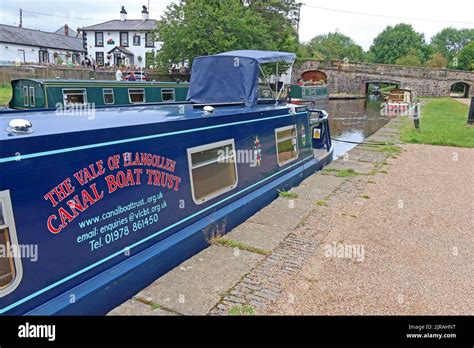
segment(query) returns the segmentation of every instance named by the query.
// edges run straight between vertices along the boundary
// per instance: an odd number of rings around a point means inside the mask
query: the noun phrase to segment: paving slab
[[[287,236],[289,232],[283,229],[275,228],[272,226],[254,223],[252,222],[245,222],[237,227],[229,233],[224,236],[227,238],[232,239],[263,250],[270,251],[277,247],[280,242]]]
[[[294,230],[303,219],[314,209],[314,205],[308,204],[308,201],[303,199],[288,199],[280,197],[265,208],[261,210],[247,220],[247,221],[259,224],[262,224],[274,227],[276,229],[286,230],[290,232]]]
[[[371,173],[374,168],[373,164],[365,162],[354,161],[350,160],[336,160],[326,167],[325,169],[329,170],[333,169],[334,170],[344,170],[353,169],[355,172],[363,174],[367,174]]]
[[[206,315],[209,311],[221,298],[225,292],[235,284],[264,257],[261,255],[240,250],[236,251],[231,248],[213,245],[187,260],[163,276],[135,296],[149,302],[156,303],[180,314],[189,315]]]
[[[345,181],[345,178],[343,178],[332,176],[330,176],[324,175],[320,172],[314,174],[302,181],[298,187],[303,186],[312,186],[317,185],[318,187],[332,189],[336,189],[341,183]]]
[[[357,147],[356,148],[352,150],[347,154],[347,158],[350,160],[354,161],[372,163],[377,163],[384,162],[387,156],[385,153],[377,151],[364,149]]]
[[[393,142],[398,141],[399,137],[399,135],[397,134],[387,134],[383,135],[380,133],[376,134],[375,134],[366,139],[367,142],[379,142],[383,143],[387,142],[389,143]]]
[[[134,299],[131,299],[108,313],[108,315],[115,316],[129,316],[133,315],[154,316],[174,315],[176,314],[162,309],[153,309],[151,305],[143,303]]]
[[[291,192],[298,193],[298,200],[308,200],[310,205],[311,203],[314,208],[314,203],[319,200],[323,199],[329,195],[347,179],[345,178],[337,177],[333,175],[314,175],[314,178],[310,176],[311,180],[306,180],[302,182],[299,186],[292,189]]]

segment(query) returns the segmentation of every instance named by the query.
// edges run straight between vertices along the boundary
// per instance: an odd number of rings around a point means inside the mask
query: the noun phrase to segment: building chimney
[[[122,6],[121,9],[120,13],[121,17],[121,20],[124,21],[127,19],[127,13],[124,6]]]
[[[143,10],[142,8],[142,19],[144,20],[148,20],[149,18],[149,14],[148,10],[146,6],[142,6]]]
[[[65,36],[69,36],[69,28],[67,24],[65,24],[64,27],[64,34]]]

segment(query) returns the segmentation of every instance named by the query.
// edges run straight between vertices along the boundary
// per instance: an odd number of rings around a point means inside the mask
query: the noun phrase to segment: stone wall
[[[324,72],[328,77],[328,87],[331,94],[338,94],[342,93],[356,95],[364,95],[367,82],[391,82],[399,84],[401,88],[407,88],[416,91],[417,95],[422,96],[449,96],[450,90],[453,83],[460,82],[464,82],[470,85],[469,94],[474,96],[474,72],[461,71],[446,69],[437,69],[413,67],[405,67],[396,65],[353,63],[346,63],[339,61],[306,61],[294,68],[293,73],[293,83],[306,71],[317,70]]]
[[[0,84],[8,84],[12,79],[25,78],[50,79],[54,79],[58,77],[61,79],[72,79],[87,80],[91,79],[102,80],[111,80],[115,79],[115,71],[102,71],[89,69],[58,67],[51,67],[32,65],[23,65],[18,67],[14,66],[0,67]],[[162,75],[151,72],[147,74],[150,80],[161,81],[174,81],[178,78],[183,81],[187,80],[187,76],[183,75],[177,76]]]

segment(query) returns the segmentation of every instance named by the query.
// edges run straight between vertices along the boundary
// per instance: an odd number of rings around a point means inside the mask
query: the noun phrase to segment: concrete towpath
[[[473,314],[473,273],[472,258],[474,150],[410,145],[401,147],[396,145],[399,138],[399,126],[407,120],[398,117],[366,140],[369,145],[359,145],[342,158],[305,180],[293,190],[294,198],[279,198],[209,247],[166,274],[108,314],[113,315],[218,315],[241,314],[313,314],[410,313],[417,314],[440,313]],[[334,247],[336,257],[327,257],[327,245]],[[337,257],[337,252],[342,246],[346,257]]]
[[[290,280],[278,300],[266,309],[265,314],[332,315],[402,315],[474,315],[474,196],[474,149],[417,145],[406,145],[398,159],[389,159],[388,174],[376,174],[373,178],[373,183],[359,190],[336,194],[327,201],[327,206],[317,214],[312,214],[304,223],[312,228],[300,227],[294,235],[322,241],[299,273]]]

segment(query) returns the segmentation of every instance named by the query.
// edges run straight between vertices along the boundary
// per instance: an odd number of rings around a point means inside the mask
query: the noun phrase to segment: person
[[[135,75],[134,71],[131,71],[129,76],[128,77],[128,81],[135,81],[137,80]]]
[[[124,68],[120,67],[119,68],[116,72],[116,80],[118,81],[122,81],[123,79],[123,75],[122,71],[123,69]]]

